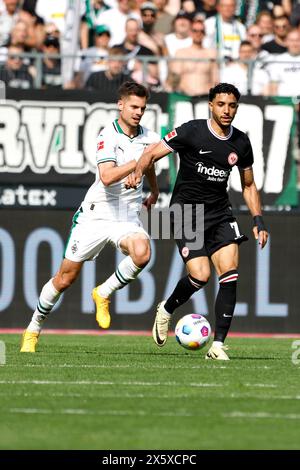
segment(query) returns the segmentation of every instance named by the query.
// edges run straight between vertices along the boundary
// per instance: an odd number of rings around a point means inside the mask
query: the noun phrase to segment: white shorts
[[[96,258],[108,242],[112,244],[121,251],[120,244],[121,240],[132,234],[141,234],[149,240],[149,236],[142,226],[137,216],[133,221],[115,221],[101,219],[98,213],[90,209],[90,205],[83,204],[73,217],[73,221],[68,240],[67,240],[64,257],[72,261],[78,262],[92,260]]]

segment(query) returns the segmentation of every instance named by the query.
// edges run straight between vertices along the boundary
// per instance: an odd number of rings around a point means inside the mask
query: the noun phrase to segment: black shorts
[[[191,259],[202,256],[209,257],[222,247],[233,243],[240,244],[244,241],[248,240],[248,237],[241,233],[239,227],[235,218],[232,214],[230,205],[224,210],[220,211],[219,209],[213,210],[212,209],[204,210],[202,226],[196,224],[195,217],[195,210],[193,206],[192,217],[185,219],[183,216],[181,221],[171,216],[171,227],[174,238],[179,250],[180,255],[185,263]],[[190,236],[194,233],[194,237]]]

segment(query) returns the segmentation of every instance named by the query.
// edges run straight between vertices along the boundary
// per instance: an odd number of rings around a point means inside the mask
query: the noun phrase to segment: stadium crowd
[[[261,95],[300,96],[300,0],[152,0],[80,0],[80,24],[78,30],[76,57],[72,79],[66,80],[62,70],[62,43],[66,35],[68,0],[0,0],[0,78],[7,86],[26,89],[36,86],[36,75],[41,74],[40,84],[42,88],[60,87],[109,90],[116,91],[123,81],[130,79],[147,85],[151,91],[179,92],[191,96],[205,95],[216,82],[223,81],[232,83],[244,94]],[[44,54],[39,67],[35,59],[36,52]]]

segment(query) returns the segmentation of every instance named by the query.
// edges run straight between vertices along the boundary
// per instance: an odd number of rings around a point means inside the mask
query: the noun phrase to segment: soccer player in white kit
[[[136,164],[145,147],[160,141],[160,135],[140,125],[140,121],[145,111],[149,94],[144,86],[131,82],[126,82],[120,87],[118,100],[119,118],[105,127],[98,136],[96,157],[97,169],[95,181],[87,192],[83,201],[74,216],[71,230],[66,246],[63,260],[57,273],[42,288],[35,311],[22,339],[21,352],[35,352],[39,336],[44,322],[61,295],[77,278],[85,261],[95,259],[107,243],[112,243],[127,256],[121,261],[116,270],[105,282],[93,289],[92,295],[96,305],[96,319],[101,328],[110,328],[109,298],[114,291],[123,287],[136,278],[141,271],[147,264],[150,258],[150,240],[139,219],[139,214],[142,203],[142,183],[135,188],[128,188],[126,178],[135,170]],[[151,192],[143,204],[149,209],[158,199],[158,189],[154,166],[146,174]]]

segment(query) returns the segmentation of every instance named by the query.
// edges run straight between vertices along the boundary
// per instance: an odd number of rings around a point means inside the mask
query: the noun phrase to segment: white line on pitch
[[[111,399],[118,398],[146,398],[144,399],[153,398],[170,398],[174,399],[179,398],[191,398],[194,396],[188,393],[178,394],[165,394],[157,393],[153,394],[149,393],[130,393],[126,392],[118,393],[101,393],[101,395],[93,393],[67,393],[59,392],[51,393],[39,392],[33,391],[24,393],[19,391],[10,391],[8,396],[31,397],[38,397],[69,398],[111,398]],[[300,395],[258,395],[246,393],[231,393],[227,396],[224,392],[221,395],[214,393],[213,398],[216,399],[220,398],[227,399],[239,399],[268,400],[300,400]],[[211,392],[208,393],[202,392],[202,398],[207,398],[211,397]],[[7,397],[8,395],[7,391],[5,392],[0,392],[0,396]]]
[[[247,387],[251,387],[266,388],[277,388],[277,385],[273,384],[259,383],[244,383],[243,385]]]
[[[143,386],[182,386],[182,383],[172,382],[145,382],[139,381],[125,382],[103,381],[91,381],[87,380],[77,381],[38,380],[0,380],[0,384],[23,384],[46,385],[87,385],[125,385],[134,386],[138,385]],[[226,384],[214,383],[203,383],[193,383],[185,384],[194,387],[219,387],[226,386]],[[273,384],[257,383],[246,383],[242,385],[247,387],[270,388],[277,388],[277,385]]]
[[[22,384],[45,385],[109,385],[142,386],[175,386],[182,387],[183,385],[182,383],[172,382],[145,382],[139,381],[125,382],[103,381],[92,381],[88,380],[76,381],[39,380],[38,380],[0,380],[0,384]],[[185,382],[184,386],[188,385],[192,387],[222,387],[224,384],[208,383],[187,383]]]
[[[86,415],[117,416],[154,416],[152,415],[163,417],[192,417],[196,415],[193,413],[176,411],[178,412],[161,412],[155,413],[142,410],[103,410],[73,409],[60,409],[56,410],[39,408],[12,408],[8,409],[8,413],[27,414],[46,414],[69,415]]]
[[[12,408],[8,409],[8,413],[25,414],[46,414],[69,415],[90,415],[113,416],[148,416],[173,417],[193,417],[197,416],[197,413],[182,412],[178,411],[174,412],[161,412],[155,413],[142,410],[106,410],[72,409],[58,409],[28,408]],[[295,414],[293,413],[287,414],[260,412],[246,412],[234,411],[236,412],[222,414],[222,418],[238,418],[261,419],[279,419],[300,420],[300,414]]]
[[[71,393],[47,393],[43,392],[21,393],[22,392],[12,393],[10,391],[9,396],[29,397],[66,398],[82,398],[86,399],[91,398],[106,398],[110,399],[121,398],[130,398],[128,399],[137,398],[143,398],[147,399],[152,398],[156,398],[158,399],[163,398],[174,399],[191,398],[191,394],[162,394],[158,393],[154,394],[132,393],[122,393],[110,394],[103,393],[99,394]],[[7,398],[7,393],[0,393],[0,396],[6,396]]]
[[[233,411],[235,412],[221,414],[223,417],[228,418],[241,418],[262,419],[283,419],[300,420],[300,414],[289,413],[283,414],[285,413],[279,413],[257,412],[247,412]]]
[[[214,368],[220,370],[218,369],[239,370],[245,370],[245,367],[234,366],[230,364],[230,366],[224,366],[212,364],[207,364],[203,362],[197,365],[185,364],[187,365],[172,365],[172,367],[168,366],[160,365],[146,365],[137,363],[135,364],[125,364],[127,365],[117,364],[113,365],[109,364],[47,364],[6,364],[5,368],[6,367],[18,368],[22,369],[27,368],[72,368],[109,369],[123,369],[133,368],[149,370],[152,369],[187,369],[185,370],[194,369],[210,369]],[[263,366],[259,368],[260,369],[270,369],[270,366]],[[257,370],[258,368],[256,365],[255,369]]]

